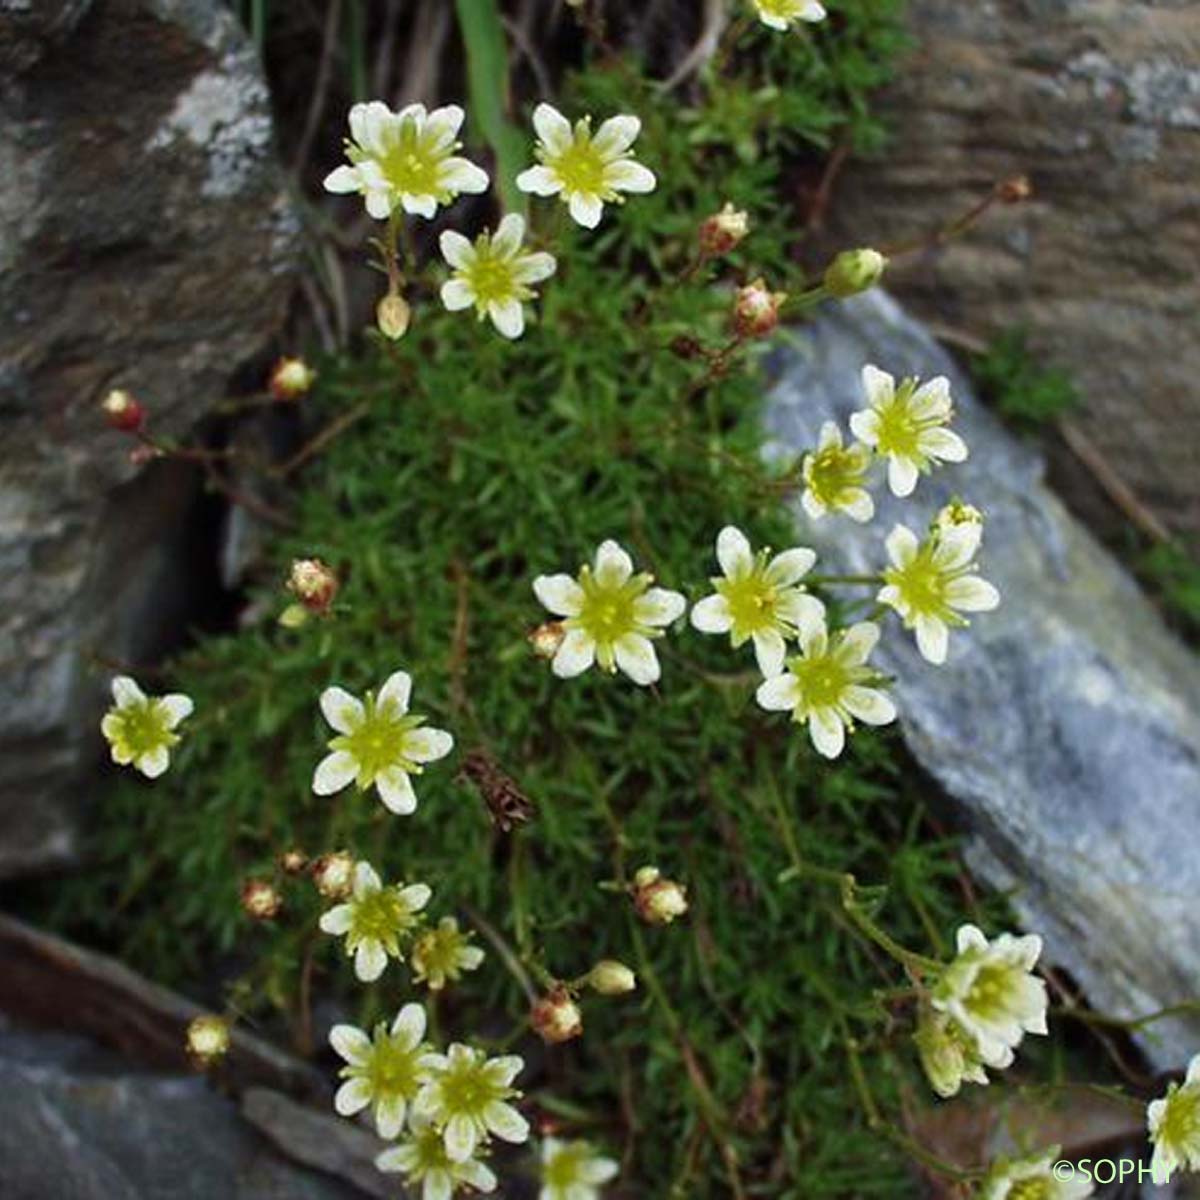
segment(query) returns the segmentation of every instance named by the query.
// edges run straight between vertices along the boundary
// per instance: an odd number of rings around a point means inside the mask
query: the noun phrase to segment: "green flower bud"
[[[825,272],[823,283],[827,292],[835,298],[844,299],[868,290],[877,284],[882,277],[888,260],[878,251],[867,247],[840,252]]]

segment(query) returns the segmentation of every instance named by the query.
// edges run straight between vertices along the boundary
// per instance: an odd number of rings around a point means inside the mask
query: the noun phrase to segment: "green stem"
[[[877,574],[860,574],[826,575],[817,574],[806,576],[804,581],[806,585],[814,584],[818,585],[841,584],[879,585],[882,581],[882,577]]]

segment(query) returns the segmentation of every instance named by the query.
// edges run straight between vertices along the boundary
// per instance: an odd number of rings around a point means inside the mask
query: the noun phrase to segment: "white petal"
[[[454,193],[473,194],[481,194],[487,191],[490,183],[488,174],[475,164],[464,158],[453,157],[445,160],[440,166],[438,173],[438,182],[441,187]]]
[[[353,910],[350,904],[340,904],[322,914],[318,924],[322,931],[333,936],[342,936],[350,929],[353,918]]]
[[[956,950],[960,954],[973,949],[988,950],[988,940],[981,930],[976,926],[968,923],[959,927],[956,934]]]
[[[836,422],[827,419],[821,426],[818,442],[818,449],[825,449],[835,446],[840,448],[843,444],[842,436],[840,428]]]
[[[576,616],[580,612],[584,598],[584,592],[575,579],[568,575],[561,574],[537,576],[533,583],[533,589],[537,598],[548,611],[559,616]]]
[[[411,1170],[413,1163],[412,1147],[405,1145],[392,1147],[377,1155],[374,1161],[377,1170],[386,1173],[407,1173]]]
[[[406,735],[404,743],[404,755],[413,762],[422,763],[434,762],[443,758],[450,753],[454,745],[454,738],[449,732],[432,727],[422,727],[411,731]]]
[[[615,648],[616,665],[631,679],[639,685],[647,686],[655,682],[660,678],[661,670],[653,645],[646,637],[638,634],[627,634],[616,641]]]
[[[572,143],[573,137],[572,127],[565,117],[550,104],[543,102],[536,106],[533,115],[533,125],[538,138],[544,147],[553,154],[559,154]]]
[[[902,524],[896,524],[885,540],[885,546],[892,564],[897,567],[903,567],[911,563],[918,553],[920,543],[916,535],[906,526]]]
[[[355,863],[353,879],[353,894],[356,899],[378,892],[382,887],[382,883],[378,874],[370,864],[364,861]]]
[[[503,1140],[515,1144],[523,1143],[528,1139],[530,1130],[528,1122],[512,1105],[499,1101],[492,1101],[484,1111],[484,1121],[490,1131]]]
[[[509,1087],[524,1068],[524,1060],[520,1056],[509,1055],[492,1059],[488,1062],[486,1070],[488,1077],[501,1087]]]
[[[992,611],[1000,604],[1000,595],[997,589],[989,582],[977,576],[968,575],[951,580],[947,585],[945,595],[946,600],[952,607],[961,611],[974,612]]]
[[[329,1041],[333,1049],[350,1064],[358,1064],[364,1060],[371,1048],[371,1040],[363,1030],[348,1024],[337,1024],[330,1030]]]
[[[581,1181],[593,1187],[603,1185],[616,1177],[619,1172],[619,1164],[615,1161],[607,1158],[595,1157],[580,1162],[579,1173]]]
[[[569,198],[569,211],[572,219],[585,228],[593,229],[599,224],[603,211],[603,203],[595,194],[575,192]]]
[[[866,621],[857,623],[846,630],[836,650],[836,656],[839,661],[850,666],[859,666],[864,665],[878,642],[880,635],[880,627],[873,622]]]
[[[165,773],[169,767],[169,752],[165,746],[159,746],[135,759],[135,767],[146,777],[150,779],[156,779]]]
[[[488,306],[488,314],[495,328],[506,338],[515,339],[521,336],[524,331],[525,323],[524,312],[520,301],[513,299],[503,302],[491,302]]]
[[[727,600],[723,595],[713,593],[693,606],[690,616],[692,625],[701,632],[712,634],[722,634],[730,631],[733,621]]]
[[[893,376],[872,365],[865,365],[861,375],[864,392],[870,405],[876,406],[893,398],[895,390],[895,382]]]
[[[528,169],[518,175],[516,182],[519,190],[542,196],[554,196],[563,190],[563,181],[554,171],[547,167],[539,165]]]
[[[393,673],[389,676],[380,690],[377,699],[377,707],[381,708],[387,705],[395,705],[394,711],[402,714],[408,711],[412,686],[412,678],[408,673],[401,670]]]
[[[168,729],[174,729],[194,711],[194,704],[189,696],[179,693],[172,693],[161,697],[158,701],[159,708],[166,714]]]
[[[918,449],[927,456],[954,463],[965,461],[968,457],[968,447],[959,435],[950,430],[942,428],[934,428],[922,432],[918,439]]]
[[[416,195],[409,193],[401,193],[401,204],[405,212],[415,215],[419,215],[427,219],[433,219],[436,213],[437,201],[433,195]]]
[[[381,800],[390,811],[399,815],[408,815],[415,811],[418,804],[409,773],[399,766],[394,766],[384,770],[377,775],[374,782]]]
[[[885,725],[895,720],[897,714],[894,704],[888,696],[876,689],[853,685],[845,689],[842,695],[842,704],[856,719],[872,725]]]
[[[778,606],[780,615],[792,624],[803,634],[814,629],[824,629],[826,618],[825,606],[819,599],[805,592],[796,592],[781,599]]]
[[[508,258],[514,257],[519,250],[524,239],[526,227],[524,218],[515,212],[505,215],[492,238],[491,247],[495,254]]]
[[[573,629],[568,631],[552,662],[553,673],[560,678],[571,678],[584,672],[592,666],[595,660],[596,642],[581,629]]]
[[[724,575],[731,579],[742,578],[754,569],[754,557],[749,541],[738,528],[731,525],[723,528],[718,535],[716,546],[717,559]]]
[[[444,1145],[447,1156],[453,1161],[460,1162],[472,1157],[477,1141],[477,1130],[473,1120],[460,1114],[451,1117],[444,1131]]]
[[[849,418],[849,424],[852,432],[858,440],[871,447],[877,445],[879,430],[879,416],[874,410],[862,410],[851,414]]]
[[[320,708],[328,724],[339,733],[346,734],[351,732],[361,724],[364,716],[364,710],[361,702],[341,687],[331,686],[323,691],[320,697]]]
[[[365,204],[368,214],[376,220],[384,220],[390,216],[393,205],[391,190],[369,189],[365,194]]]
[[[362,106],[360,127],[361,138],[356,138],[363,149],[379,154],[387,152],[393,132],[397,130],[407,110],[403,110],[401,114],[393,114],[384,102],[374,101]],[[354,130],[353,111],[351,117],[351,128]],[[421,115],[425,112],[422,106]]]
[[[788,587],[799,581],[815,564],[817,556],[813,550],[801,546],[777,554],[770,562],[767,568],[766,577],[771,584],[781,587]]]
[[[801,686],[797,678],[788,672],[769,679],[759,686],[756,692],[757,703],[764,709],[770,711],[792,711],[800,702]]]
[[[889,486],[894,495],[902,498],[911,495],[916,486],[919,475],[918,469],[909,458],[889,457],[888,468],[888,478]]]
[[[545,252],[537,252],[520,256],[513,264],[513,277],[518,283],[531,284],[543,281],[555,274],[557,263],[553,255]]]
[[[411,912],[419,912],[427,906],[432,896],[432,889],[425,883],[415,883],[403,887],[399,892],[399,897],[403,905]]]
[[[657,183],[656,176],[642,164],[634,161],[626,160],[606,166],[604,173],[604,181],[607,186],[615,190],[636,194],[645,194],[653,191]]]
[[[390,1033],[394,1036],[403,1035],[405,1047],[413,1049],[425,1036],[427,1025],[427,1015],[423,1005],[416,1003],[408,1003],[401,1008],[391,1026]]]
[[[757,663],[762,674],[768,678],[778,675],[783,671],[786,654],[786,644],[781,634],[773,629],[757,631],[752,635]]]
[[[656,626],[667,626],[679,618],[686,609],[686,601],[683,595],[675,591],[657,587],[653,587],[635,600],[633,608],[635,619],[641,623]]]
[[[145,694],[136,682],[130,676],[117,676],[112,680],[111,689],[114,700],[119,709],[143,702],[146,698]]]
[[[913,415],[922,421],[935,418],[944,419],[949,416],[952,408],[949,380],[943,376],[938,376],[921,385],[913,394],[909,401],[909,408]]]
[[[361,182],[359,173],[356,167],[349,165],[342,165],[327,174],[323,182],[323,187],[328,191],[335,194],[347,194],[359,192],[361,188]]]
[[[807,515],[814,520],[819,520],[826,514],[827,508],[810,489],[806,489],[801,496],[801,503]]]
[[[359,1077],[348,1080],[339,1087],[335,1095],[334,1104],[336,1112],[343,1117],[350,1117],[363,1110],[371,1102],[372,1094],[369,1082],[364,1078]]]
[[[874,501],[868,492],[861,488],[853,488],[847,490],[840,499],[839,508],[852,519],[860,523],[870,522],[874,515]]]
[[[843,752],[845,741],[845,728],[837,713],[830,709],[819,709],[809,713],[809,728],[811,741],[820,754],[829,759],[835,759]]]
[[[965,524],[950,527],[939,532],[934,553],[934,560],[939,567],[946,570],[959,570],[966,567],[977,554],[982,538],[982,527],[976,524]]]
[[[1191,1084],[1200,1083],[1200,1052],[1191,1059],[1185,1078],[1185,1084]]]
[[[454,1180],[449,1171],[443,1168],[435,1168],[430,1170],[425,1174],[422,1184],[421,1200],[451,1200],[454,1188]]]
[[[465,113],[462,107],[452,104],[433,109],[428,115],[424,123],[425,133],[432,133],[447,144],[456,140],[465,119]]]
[[[376,1104],[374,1114],[377,1132],[382,1139],[391,1140],[397,1137],[403,1129],[407,1106],[405,1098],[400,1095],[391,1094],[380,1098]]]
[[[477,256],[475,249],[470,240],[458,232],[451,230],[446,230],[440,235],[439,244],[443,257],[450,266],[456,268],[465,268],[475,261]]]
[[[312,789],[315,794],[323,796],[331,795],[341,790],[355,779],[358,773],[358,763],[348,751],[340,750],[327,755],[318,765],[313,776]]]
[[[940,665],[945,662],[948,650],[948,628],[942,620],[926,615],[919,615],[916,619],[916,638],[919,651],[926,660],[935,665]]]
[[[440,291],[440,297],[445,308],[449,311],[460,311],[470,308],[475,304],[476,298],[474,290],[465,280],[454,278],[443,284]]]
[[[825,654],[828,648],[828,631],[825,624],[821,622],[801,631],[799,640],[805,656],[810,657],[819,657]]]
[[[619,587],[628,581],[633,572],[633,564],[629,555],[615,540],[607,539],[599,547],[595,556],[594,571],[597,581],[607,587]]]
[[[457,1172],[458,1178],[469,1185],[478,1192],[489,1193],[494,1191],[498,1183],[497,1176],[484,1164],[473,1159],[460,1164]]]
[[[641,129],[641,122],[638,117],[631,115],[618,115],[604,121],[596,132],[593,139],[593,147],[602,157],[609,158],[625,152],[638,137]]]
[[[387,965],[387,955],[382,945],[378,940],[371,938],[360,943],[355,954],[354,966],[356,975],[362,982],[372,982],[381,976]]]

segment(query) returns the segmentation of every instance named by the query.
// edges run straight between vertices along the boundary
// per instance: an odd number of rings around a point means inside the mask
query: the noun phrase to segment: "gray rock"
[[[972,449],[968,463],[923,477],[913,498],[901,502],[878,486],[876,519],[864,527],[837,515],[812,524],[798,508],[803,540],[818,550],[825,568],[836,573],[874,572],[887,562],[883,539],[898,520],[921,532],[939,507],[957,493],[987,513],[981,570],[1003,593],[1003,605],[952,636],[949,662],[939,669],[924,662],[896,619],[887,620],[877,661],[895,676],[903,733],[915,756],[959,806],[969,831],[968,860],[984,880],[1008,891],[1025,927],[1045,934],[1048,960],[1069,969],[1097,1009],[1127,1019],[1196,998],[1200,980],[1200,925],[1194,920],[1200,874],[1200,662],[1168,632],[1136,584],[1044,487],[1039,454],[1010,436],[973,396],[969,382],[942,348],[887,296],[877,292],[825,310],[796,336],[803,349],[781,356],[767,421],[780,447],[791,451],[814,445],[821,423],[862,407],[859,372],[870,361],[895,375],[949,376],[958,411],[955,424]],[[1145,1029],[1142,1044],[1160,1067],[1179,1066],[1200,1049],[1200,1017],[1166,1019]]]
[[[53,1034],[35,1034],[0,1025],[0,1194],[9,1200],[361,1200],[363,1192],[322,1174],[309,1172],[275,1154],[266,1141],[242,1121],[233,1102],[218,1094],[201,1078],[141,1073],[83,1039]]]
[[[118,666],[151,660],[188,617],[189,547],[183,535],[200,486],[194,470],[169,463],[139,471],[129,460],[129,438],[104,428],[96,406],[109,387],[126,386],[143,400],[159,436],[185,436],[242,363],[261,351],[283,316],[298,227],[272,153],[268,99],[255,54],[226,7],[215,0],[114,0],[99,6],[79,0],[0,2],[0,359],[0,877],[62,865],[77,855],[78,812],[88,792],[79,782],[103,753],[97,729],[107,678]]]

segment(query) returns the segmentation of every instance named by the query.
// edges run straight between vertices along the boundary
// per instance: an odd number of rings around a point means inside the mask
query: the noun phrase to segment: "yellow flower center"
[[[1032,1178],[1018,1181],[1011,1185],[1008,1194],[1008,1200],[1050,1200],[1052,1193],[1050,1181],[1044,1178]]]
[[[466,940],[463,934],[457,930],[440,928],[427,931],[417,942],[412,953],[413,964],[428,980],[456,979],[459,974],[459,954],[465,948]]]
[[[375,1097],[401,1097],[409,1101],[415,1096],[422,1082],[423,1073],[418,1064],[418,1059],[424,1048],[419,1045],[408,1049],[399,1037],[388,1034],[382,1025],[375,1029],[373,1045],[366,1064],[359,1068],[351,1068],[342,1073],[365,1075]]]
[[[438,148],[435,134],[419,130],[416,121],[408,116],[401,124],[396,141],[377,162],[384,176],[397,192],[417,196],[433,195],[442,204],[453,198],[451,192],[440,183],[442,164],[449,155],[452,148]]]
[[[410,1142],[415,1152],[416,1163],[409,1174],[410,1179],[418,1180],[430,1172],[438,1170],[448,1170],[453,1166],[446,1153],[442,1133],[432,1126],[428,1126],[413,1135]]]
[[[931,616],[950,624],[963,624],[962,620],[946,600],[947,586],[953,576],[937,566],[933,559],[934,545],[930,543],[922,547],[906,566],[889,568],[883,572],[885,582],[898,588],[902,598],[915,615]]]
[[[1158,1132],[1158,1140],[1176,1148],[1189,1146],[1200,1148],[1200,1087],[1190,1084],[1181,1087],[1175,1085],[1168,1093],[1166,1105]]]
[[[774,627],[778,624],[777,611],[778,588],[768,582],[765,577],[764,555],[760,555],[754,570],[749,574],[737,579],[720,578],[713,581],[718,593],[724,597],[729,608],[733,623],[732,634],[737,640]]]
[[[169,718],[166,708],[156,698],[148,698],[112,712],[113,741],[121,748],[125,749],[136,760],[163,747],[168,748],[177,744],[180,739],[168,726]]]
[[[598,579],[586,565],[581,571],[579,583],[584,595],[579,614],[563,623],[569,628],[579,627],[600,646],[610,646],[626,634],[633,632],[647,632],[635,618],[635,601],[649,586],[650,576],[635,573],[624,584],[609,584]]]
[[[568,1145],[561,1148],[543,1167],[543,1181],[547,1187],[565,1190],[580,1181],[580,1169],[587,1156],[587,1146]]]
[[[963,1002],[966,1009],[986,1021],[993,1021],[1004,1016],[1008,1011],[1012,994],[1013,968],[998,964],[987,964],[980,968]]]
[[[922,457],[918,448],[918,441],[923,425],[912,414],[909,401],[915,388],[914,381],[904,381],[890,400],[876,409],[878,416],[877,448],[880,454],[889,455],[921,461]]]
[[[485,1064],[477,1061],[452,1064],[442,1077],[440,1084],[444,1112],[448,1115],[461,1115],[480,1119],[484,1111],[492,1101],[505,1099],[511,1093],[506,1089],[495,1084],[485,1075]]]
[[[475,297],[476,307],[485,308],[492,302],[502,303],[515,298],[527,298],[529,293],[524,296],[519,295],[519,289],[513,275],[513,267],[511,261],[494,254],[490,247],[477,246],[477,259],[461,272]]]
[[[394,945],[398,934],[411,927],[415,922],[415,917],[401,899],[396,887],[384,887],[352,903],[351,927],[347,935],[348,945],[352,948],[362,941],[370,939],[381,941],[386,945]]]
[[[561,179],[568,194],[576,192],[597,196],[605,200],[616,199],[616,193],[605,184],[607,162],[594,146],[588,124],[585,120],[576,126],[571,144],[559,154],[547,156],[546,163]]]
[[[865,456],[853,449],[831,445],[812,454],[805,465],[805,480],[809,488],[820,502],[828,507],[835,506],[845,491],[861,485],[866,466]]]
[[[844,690],[854,682],[854,675],[851,669],[839,661],[829,652],[823,655],[810,657],[800,656],[788,660],[788,669],[799,680],[802,691],[802,709],[813,710],[839,707]]]
[[[394,702],[386,701],[379,705],[374,696],[368,693],[364,702],[364,716],[362,722],[350,732],[334,738],[328,743],[331,750],[348,752],[358,765],[358,786],[365,789],[385,770],[397,766],[412,774],[421,774],[421,767],[406,756],[405,747],[408,735],[425,722],[423,716],[401,713]]]
[[[800,12],[800,5],[799,0],[757,0],[758,8],[762,14],[788,20],[794,18]]]

